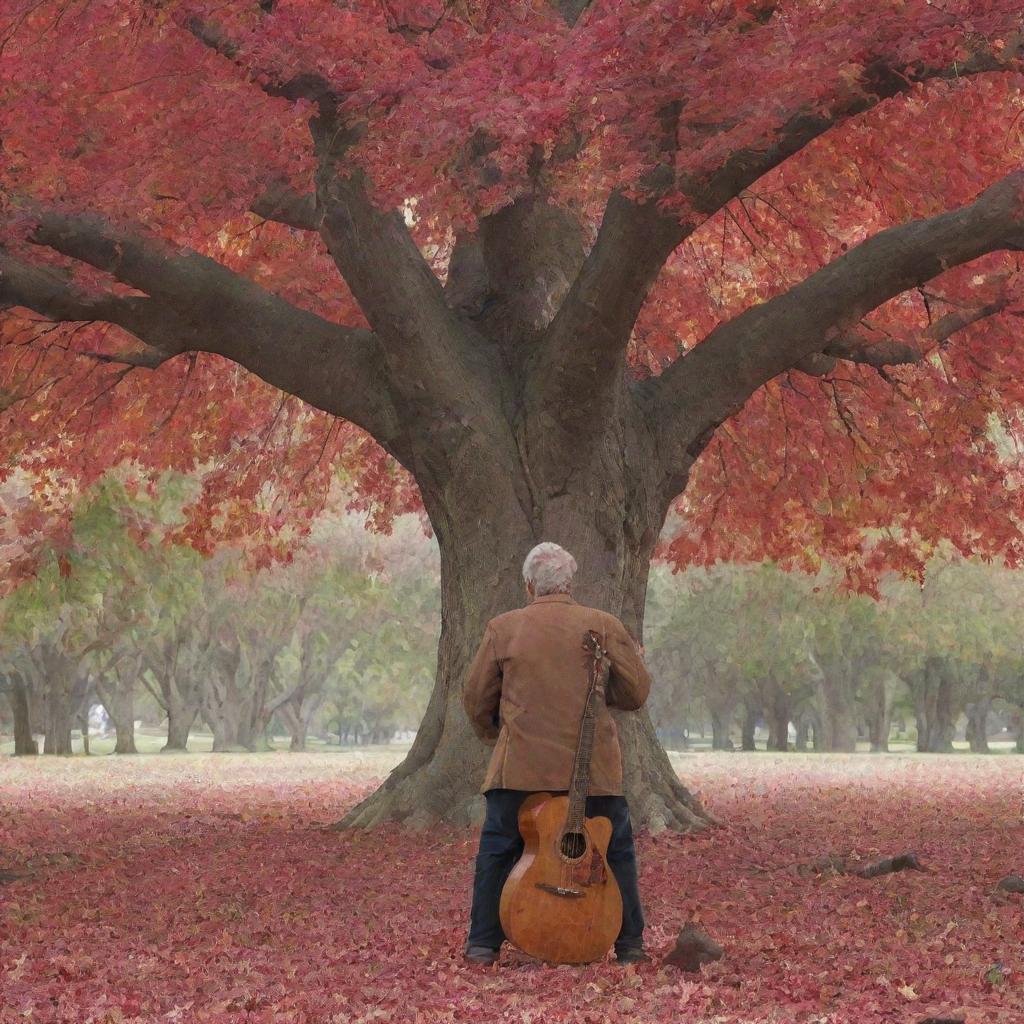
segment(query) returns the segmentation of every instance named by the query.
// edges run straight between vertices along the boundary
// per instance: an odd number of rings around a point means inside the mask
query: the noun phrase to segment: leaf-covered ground
[[[993,893],[999,878],[1024,871],[1024,758],[717,755],[683,757],[678,766],[726,826],[693,838],[668,835],[640,839],[641,877],[652,950],[664,954],[682,923],[694,919],[726,947],[727,958],[693,977],[656,964],[623,970],[608,962],[584,968],[545,968],[509,950],[497,968],[466,967],[461,958],[476,837],[467,832],[340,834],[324,831],[386,768],[379,758],[283,754],[0,761],[0,870],[22,876],[0,884],[0,1021],[6,1022],[223,1022],[502,1021],[633,1021],[872,1024],[961,1016],[970,1024],[1019,1024],[1024,1018],[1024,896]],[[904,872],[867,881],[848,875],[802,873],[793,869],[829,855],[870,859],[913,849],[931,872]]]

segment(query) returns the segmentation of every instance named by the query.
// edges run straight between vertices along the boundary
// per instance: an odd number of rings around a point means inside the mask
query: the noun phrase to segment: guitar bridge
[[[552,885],[544,883],[535,883],[538,889],[563,898],[580,898],[585,895],[581,890],[565,887]]]

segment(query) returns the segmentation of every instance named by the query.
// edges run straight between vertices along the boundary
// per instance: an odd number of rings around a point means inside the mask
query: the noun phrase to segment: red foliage
[[[246,211],[270,183],[285,181],[306,193],[314,166],[307,128],[313,105],[266,95],[260,84],[302,73],[321,74],[367,128],[352,157],[368,169],[382,203],[416,198],[415,235],[443,275],[452,231],[511,201],[526,184],[529,160],[571,142],[581,147],[575,160],[552,160],[543,181],[553,200],[573,206],[594,227],[611,188],[633,188],[659,159],[664,106],[678,100],[687,111],[676,137],[678,180],[700,180],[744,146],[757,145],[798,110],[807,116],[838,95],[871,93],[857,76],[877,62],[897,70],[969,59],[972,45],[988,39],[997,53],[1019,25],[1019,0],[794,0],[764,26],[757,21],[770,4],[692,0],[597,0],[573,31],[546,4],[529,0],[279,0],[269,15],[253,0],[134,0],[73,4],[58,0],[0,0],[0,124],[5,158],[0,205],[10,251],[68,264],[23,242],[31,223],[15,196],[143,224],[175,246],[190,245],[305,308],[342,323],[361,324],[361,315],[318,236],[266,222]],[[932,287],[894,299],[870,318],[874,336],[917,343],[923,327],[949,310],[998,300],[1003,311],[963,330],[928,361],[881,378],[873,369],[844,365],[820,381],[794,371],[763,389],[710,445],[682,506],[687,528],[663,554],[678,563],[767,556],[807,565],[819,557],[848,562],[853,583],[869,587],[881,567],[918,571],[938,537],[950,536],[959,549],[1021,560],[1021,489],[1014,460],[1001,459],[987,428],[996,421],[1018,437],[1024,367],[1015,337],[1023,308],[1017,259],[996,254],[946,274]],[[68,495],[115,462],[130,459],[153,471],[216,466],[183,537],[203,548],[230,534],[275,538],[284,520],[302,524],[317,510],[333,467],[341,464],[382,519],[417,502],[413,486],[359,433],[300,406],[215,356],[180,357],[153,372],[94,361],[132,346],[120,330],[89,323],[56,328],[34,316],[0,320],[0,450],[41,484],[15,511],[25,544],[46,524],[59,530]],[[927,82],[840,124],[705,221],[670,260],[641,314],[630,359],[638,375],[658,372],[724,320],[792,285],[871,233],[965,203],[1024,159],[1020,66],[1003,71]],[[234,47],[229,61],[187,30],[193,17],[212,19]],[[468,140],[483,133],[492,145],[493,176],[465,157]],[[67,270],[83,287],[125,288],[78,264]],[[682,215],[694,214],[680,195],[663,200]],[[274,493],[263,505],[252,500],[268,480]]]
[[[476,837],[469,832],[410,833],[394,827],[344,834],[319,830],[374,784],[366,769],[342,777],[340,756],[219,757],[10,763],[0,777],[0,868],[26,875],[0,888],[0,1021],[148,1024],[160,1021],[263,1024],[372,1021],[715,1021],[719,1024],[877,1024],[963,1015],[969,1024],[1018,1024],[1024,1011],[1024,938],[1020,897],[993,891],[1000,878],[1021,868],[1020,769],[1014,759],[715,755],[686,758],[684,775],[727,826],[693,837],[665,834],[638,840],[650,948],[663,955],[686,920],[695,921],[725,947],[727,958],[691,976],[654,964],[623,970],[607,962],[584,968],[544,968],[509,949],[496,970],[468,967],[461,961]],[[829,855],[870,860],[910,846],[930,870],[863,880],[850,875],[803,875],[792,869]]]

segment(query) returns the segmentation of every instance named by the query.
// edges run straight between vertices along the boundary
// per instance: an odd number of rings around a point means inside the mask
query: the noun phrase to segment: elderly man
[[[627,711],[638,709],[647,698],[650,680],[639,650],[622,623],[614,615],[576,603],[569,594],[577,565],[572,555],[554,543],[541,543],[528,553],[523,568],[528,606],[494,617],[488,624],[464,685],[464,706],[477,734],[495,747],[482,789],[486,799],[486,814],[477,855],[470,926],[464,957],[473,963],[494,964],[505,937],[499,919],[500,896],[507,877],[525,848],[518,829],[518,810],[532,792],[564,792],[568,790],[581,719],[588,691],[587,659],[579,657],[584,631],[597,630],[611,661],[606,694],[607,705]],[[644,921],[638,891],[636,860],[628,807],[622,789],[622,764],[615,724],[606,706],[598,710],[587,815],[609,817],[613,828],[607,859],[623,898],[623,922],[615,947],[618,963],[647,961],[643,946]]]

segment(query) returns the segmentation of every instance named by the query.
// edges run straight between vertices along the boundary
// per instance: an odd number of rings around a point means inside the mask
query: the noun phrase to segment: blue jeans
[[[486,814],[476,858],[470,927],[467,945],[499,949],[505,939],[499,918],[500,896],[507,877],[524,850],[524,843],[518,828],[518,811],[530,792],[510,789],[491,789],[486,794]],[[639,895],[636,858],[628,806],[624,796],[589,796],[585,815],[608,817],[612,824],[612,834],[607,854],[608,864],[618,883],[623,903],[623,924],[614,946],[617,953],[630,949],[642,948],[644,921]]]

